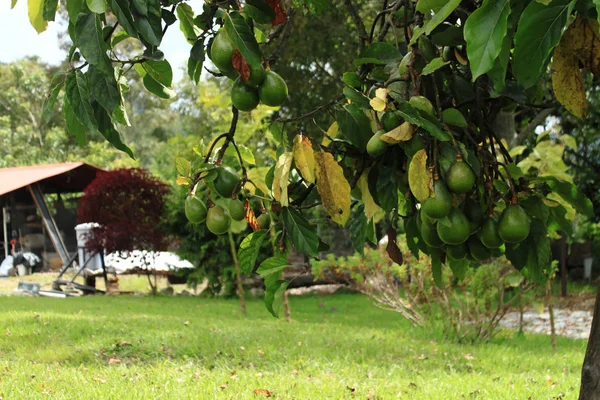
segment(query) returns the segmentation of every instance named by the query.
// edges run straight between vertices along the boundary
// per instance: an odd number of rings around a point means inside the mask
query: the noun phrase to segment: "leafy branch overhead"
[[[388,232],[388,253],[399,264],[403,258],[395,244],[395,232],[405,232],[411,253],[431,256],[436,283],[447,263],[463,275],[466,268],[503,254],[530,280],[543,281],[550,256],[549,239],[559,229],[568,232],[574,212],[590,214],[591,204],[571,182],[562,155],[569,142],[564,135],[539,135],[533,145],[507,148],[531,134],[559,104],[575,116],[584,119],[588,110],[586,91],[600,72],[600,36],[597,1],[571,0],[534,1],[484,0],[479,2],[426,0],[413,1],[393,0],[363,6],[362,2],[343,0],[347,23],[355,32],[356,52],[344,72],[315,58],[313,67],[324,71],[343,88],[314,109],[292,116],[286,77],[276,71],[279,56],[286,53],[290,36],[304,34],[293,18],[297,9],[284,7],[282,0],[206,1],[198,14],[191,4],[178,1],[95,0],[66,2],[72,44],[68,70],[58,75],[42,111],[48,116],[61,100],[68,131],[83,145],[89,136],[100,133],[118,149],[134,155],[121,138],[117,127],[130,125],[122,93],[127,90],[127,76],[135,70],[147,90],[160,99],[174,99],[173,68],[160,49],[165,32],[176,24],[190,49],[186,73],[197,84],[207,71],[222,79],[231,101],[231,124],[224,131],[203,133],[193,159],[177,158],[178,183],[190,189],[185,211],[190,223],[205,223],[213,234],[250,231],[239,247],[240,270],[247,274],[254,272],[262,246],[269,241],[274,255],[261,263],[256,271],[266,279],[266,308],[276,316],[288,283],[280,278],[291,248],[314,259],[329,248],[319,236],[318,226],[332,222],[349,228],[353,247],[362,253],[365,245],[376,245]],[[244,116],[255,117],[258,110],[268,110],[270,127],[259,157],[243,144]],[[51,0],[28,0],[30,24],[40,33],[55,18],[58,2]],[[296,0],[292,5],[313,18],[332,11],[325,0]],[[131,55],[123,41],[135,41],[141,50]],[[313,96],[307,85],[304,95]],[[546,90],[551,79],[553,92]]]

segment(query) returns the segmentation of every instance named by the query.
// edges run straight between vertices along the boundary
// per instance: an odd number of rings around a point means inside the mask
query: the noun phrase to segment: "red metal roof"
[[[0,196],[25,187],[31,184],[38,182],[42,185],[42,190],[47,193],[62,192],[75,192],[82,191],[95,177],[97,172],[102,170],[96,167],[80,162],[68,162],[70,163],[53,164],[21,167],[5,168],[0,168]]]

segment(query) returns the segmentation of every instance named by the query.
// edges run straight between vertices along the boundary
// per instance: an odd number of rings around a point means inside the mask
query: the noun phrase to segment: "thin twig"
[[[355,23],[359,38],[359,50],[362,50],[369,41],[369,37],[366,30],[364,23],[357,10],[351,0],[344,0],[344,5],[346,9],[352,18],[353,22]]]
[[[309,118],[323,110],[328,108],[335,104],[339,101],[345,96],[340,95],[339,96],[327,103],[318,107],[311,111],[298,117],[286,119],[278,119],[272,122],[280,123],[284,123],[295,122]]]

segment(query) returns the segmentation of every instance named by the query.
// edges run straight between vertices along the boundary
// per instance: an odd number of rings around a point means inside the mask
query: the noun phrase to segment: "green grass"
[[[457,345],[441,340],[437,331],[424,328],[413,328],[396,314],[377,309],[364,297],[356,295],[338,295],[329,297],[291,298],[294,322],[289,323],[271,318],[260,300],[249,301],[247,317],[241,315],[237,301],[188,297],[95,297],[60,299],[16,297],[0,297],[0,399],[246,399],[265,398],[254,394],[254,389],[268,389],[278,399],[366,399],[370,395],[376,399],[550,399],[562,393],[565,399],[576,399],[585,342],[559,338],[556,354],[552,351],[548,337],[530,335],[518,338],[507,332],[486,345]]]

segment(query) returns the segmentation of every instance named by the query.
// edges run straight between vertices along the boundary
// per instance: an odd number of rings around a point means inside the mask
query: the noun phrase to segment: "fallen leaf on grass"
[[[293,375],[298,375],[299,371],[298,373],[298,370],[294,369],[291,373]]]
[[[132,346],[132,344],[126,341],[123,341],[119,343],[119,347],[125,347]]]
[[[463,356],[466,360],[470,360],[474,359],[474,356],[470,353],[466,353],[468,354],[464,354]]]
[[[92,377],[92,380],[95,382],[101,382],[99,383],[104,384],[108,381],[105,379],[94,377]]]
[[[189,321],[185,321],[183,324],[186,326],[190,325],[189,324]]]
[[[119,364],[123,361],[121,359],[115,358],[109,358],[108,362],[109,366],[111,364]]]
[[[227,388],[228,386],[228,381],[227,383],[220,385],[219,388],[222,389],[222,390]]]
[[[353,393],[357,390],[355,388],[348,386],[345,388],[347,389],[352,393]]]
[[[258,396],[260,395],[264,395],[266,397],[270,397],[273,395],[272,392],[267,389],[254,389],[254,394]]]

